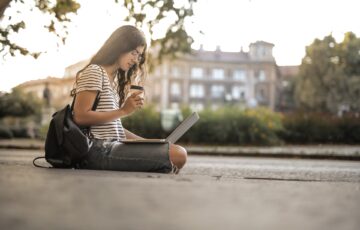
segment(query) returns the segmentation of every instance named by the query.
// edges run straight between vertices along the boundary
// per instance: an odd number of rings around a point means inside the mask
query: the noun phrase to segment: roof
[[[21,87],[19,88],[24,87],[30,86],[41,85],[47,83],[54,84],[63,83],[65,81],[73,81],[73,79],[68,79],[53,77],[46,77],[48,78],[40,79],[39,79],[27,81],[16,86],[14,87],[16,88]]]
[[[248,54],[242,51],[238,52],[226,52],[217,50],[215,51],[194,50],[193,50],[191,54],[185,55],[185,57],[184,58],[188,60],[192,60],[208,62],[245,62],[250,61]]]
[[[257,45],[261,45],[272,46],[273,48],[274,44],[272,43],[271,43],[260,40],[261,41],[257,41],[255,42],[250,44],[250,46]]]

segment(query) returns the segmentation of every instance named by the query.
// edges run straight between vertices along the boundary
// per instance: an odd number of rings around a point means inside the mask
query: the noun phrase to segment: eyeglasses
[[[131,51],[130,54],[139,62],[141,62],[143,57],[142,58],[142,53],[135,49],[136,50]]]

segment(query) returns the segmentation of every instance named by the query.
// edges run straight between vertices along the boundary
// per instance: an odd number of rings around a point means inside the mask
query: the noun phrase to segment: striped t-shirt
[[[79,76],[77,80],[76,87],[76,93],[87,90],[100,91],[100,99],[96,109],[97,112],[104,112],[119,109],[119,96],[115,89],[111,86],[109,78],[104,69],[100,65],[91,64],[82,71]],[[110,122],[91,126],[91,132],[94,138],[101,139],[114,139],[118,140],[122,139],[126,139],[123,127],[120,118]]]

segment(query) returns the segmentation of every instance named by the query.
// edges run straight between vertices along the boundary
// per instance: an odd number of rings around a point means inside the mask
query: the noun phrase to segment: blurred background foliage
[[[315,112],[325,112],[335,114],[343,107],[350,112],[360,112],[360,40],[352,31],[345,34],[343,41],[337,43],[332,35],[327,36],[323,39],[315,39],[313,43],[306,47],[306,54],[301,63],[299,75],[294,83],[294,91],[295,107],[304,111]]]
[[[112,0],[121,5],[128,12],[124,15],[121,14],[119,20],[123,20],[133,24],[150,34],[150,46],[155,48],[149,55],[150,71],[155,63],[161,63],[164,57],[174,58],[181,53],[189,53],[194,39],[188,35],[185,26],[186,21],[193,16],[193,4],[198,0],[190,0],[181,2],[172,0],[145,0],[141,1],[135,0]],[[26,1],[22,0],[2,0],[0,3],[0,55],[5,56],[8,54],[14,56],[18,54],[25,55],[30,55],[37,59],[42,52],[36,51],[30,51],[16,40],[13,35],[18,33],[25,29],[29,20],[20,16],[25,11],[37,11],[41,14],[48,16],[46,20],[38,27],[44,27],[58,39],[57,46],[65,44],[71,20],[81,6],[76,0],[30,0]],[[165,28],[166,34],[162,37],[154,37],[154,31],[160,26]],[[18,13],[19,17],[14,17],[14,15],[7,14],[7,10]]]
[[[200,119],[179,141],[183,143],[190,144],[229,145],[260,145],[265,146],[289,144],[360,144],[360,118],[350,114],[340,117],[329,114],[321,113],[314,113],[294,112],[285,115],[262,107],[242,110],[232,106],[226,106],[217,110],[205,109],[199,113]],[[123,123],[124,127],[138,134],[147,138],[164,138],[170,133],[164,131],[161,126],[161,122],[160,113],[156,112],[153,106],[148,106],[132,115],[123,119]],[[188,107],[182,109],[182,113],[184,118],[191,113]]]
[[[242,109],[232,106],[225,106],[216,110],[206,108],[199,113],[200,120],[178,141],[189,145],[231,145],[254,146],[269,146],[289,144],[360,144],[360,120],[355,114],[348,114],[341,117],[327,113],[307,112],[294,112],[286,114],[272,111],[266,108],[261,107],[252,109]],[[122,119],[123,126],[129,130],[137,134],[146,138],[164,138],[168,136],[171,131],[166,131],[162,128],[161,121],[161,114],[155,110],[155,106],[149,105],[129,116]],[[19,119],[12,116],[6,117],[0,120],[0,138],[11,138],[15,137],[44,139],[46,136],[48,125],[35,125],[40,123],[38,114],[34,114],[30,115],[26,112],[27,117]],[[181,111],[184,119],[192,112],[188,107],[184,107]],[[41,106],[39,102],[35,105],[39,107],[32,111],[37,111]],[[35,124],[29,128],[29,122]]]
[[[11,93],[0,93],[0,138],[25,137],[40,137],[36,135],[36,131],[41,119],[41,113],[43,106],[43,101],[40,100],[32,94],[27,94],[18,89],[14,89]]]

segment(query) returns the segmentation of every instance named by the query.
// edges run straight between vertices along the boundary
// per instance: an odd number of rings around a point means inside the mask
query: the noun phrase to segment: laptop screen
[[[194,112],[189,116],[177,126],[177,128],[165,139],[168,141],[172,143],[175,143],[180,137],[184,135],[186,131],[192,127],[199,119],[199,115],[195,112]]]

